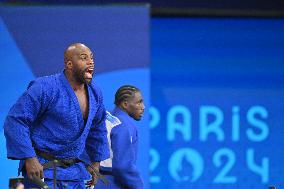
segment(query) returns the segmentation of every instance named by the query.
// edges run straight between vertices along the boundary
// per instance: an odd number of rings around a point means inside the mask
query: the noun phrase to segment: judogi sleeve
[[[122,184],[123,187],[130,189],[142,189],[143,187],[143,183],[141,178],[134,161],[135,161],[135,153],[133,149],[132,147],[131,149],[130,135],[128,131],[124,125],[123,124],[119,125],[112,129],[111,134],[111,145],[113,152],[112,168],[112,172],[115,178],[118,182]]]
[[[36,156],[30,137],[30,134],[32,125],[37,118],[44,110],[46,106],[47,100],[45,96],[44,98],[43,91],[43,85],[39,82],[36,81],[29,85],[29,87],[17,101],[12,107],[9,112],[4,123],[4,132],[6,139],[7,157],[10,159],[23,159]]]
[[[89,156],[91,162],[99,162],[109,158],[109,150],[107,136],[107,131],[105,123],[106,115],[106,111],[103,104],[103,101],[101,93],[99,93],[98,103],[99,107],[92,124],[86,142],[86,151]]]

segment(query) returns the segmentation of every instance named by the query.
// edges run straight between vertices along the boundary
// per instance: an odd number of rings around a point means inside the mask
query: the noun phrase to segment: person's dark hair
[[[136,92],[140,92],[140,91],[137,87],[130,85],[124,85],[120,87],[116,92],[115,96],[115,100],[114,104],[118,106],[122,103],[121,102],[125,101],[126,100],[130,97],[134,97],[134,96]]]

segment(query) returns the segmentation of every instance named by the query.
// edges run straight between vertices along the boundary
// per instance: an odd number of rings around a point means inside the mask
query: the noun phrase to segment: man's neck
[[[67,79],[74,91],[78,91],[86,89],[85,88],[85,84],[77,81],[73,78],[75,77],[72,77],[72,74],[66,70],[65,69],[64,73]]]

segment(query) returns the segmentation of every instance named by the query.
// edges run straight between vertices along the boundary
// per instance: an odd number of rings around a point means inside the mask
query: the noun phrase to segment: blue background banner
[[[254,189],[266,188],[270,185],[274,185],[280,188],[284,187],[284,173],[283,166],[284,150],[283,104],[284,98],[284,19],[212,18],[154,18],[152,22],[152,39],[151,90],[152,106],[150,111],[151,145],[150,178],[151,188],[189,188],[202,189],[206,188],[239,189],[249,188]]]
[[[0,7],[0,42],[1,68],[0,83],[2,87],[0,95],[0,122],[2,125],[9,109],[26,88],[29,82],[37,77],[51,74],[59,72],[63,69],[63,53],[66,47],[72,43],[76,42],[80,42],[84,43],[92,49],[95,55],[95,80],[102,89],[106,108],[110,111],[114,108],[113,104],[115,91],[123,84],[130,84],[138,86],[144,94],[146,106],[149,107],[149,89],[150,85],[149,70],[149,11],[148,6],[104,6],[98,7],[94,6],[82,7],[41,7],[37,6],[29,7]],[[142,121],[138,123],[141,141],[139,145],[139,153],[138,166],[144,179],[146,188],[149,188],[148,181],[148,157],[149,145],[148,112],[147,110]],[[0,145],[0,169],[2,170],[0,176],[0,188],[8,188],[8,178],[17,176],[17,161],[7,160],[6,153],[5,140],[2,127],[1,126]]]

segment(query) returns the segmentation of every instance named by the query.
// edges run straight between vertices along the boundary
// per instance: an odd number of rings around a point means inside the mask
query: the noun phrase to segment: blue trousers
[[[83,179],[82,181],[67,181],[57,180],[56,183],[56,189],[86,189]],[[24,182],[25,189],[40,189],[40,188],[31,182],[27,179],[25,179]],[[54,186],[53,181],[52,179],[45,179],[44,181],[50,188],[54,189],[53,186]]]

